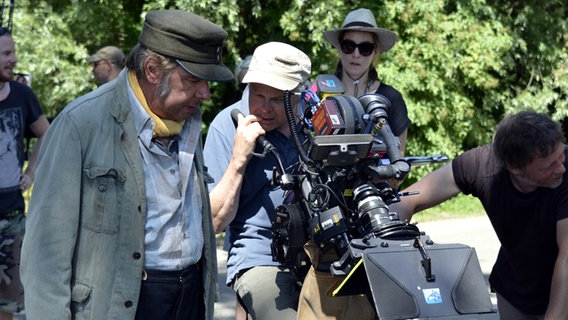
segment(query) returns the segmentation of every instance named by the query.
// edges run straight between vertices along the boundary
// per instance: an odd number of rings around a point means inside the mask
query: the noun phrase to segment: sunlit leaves
[[[348,11],[365,6],[373,11],[379,26],[393,30],[398,34],[398,41],[394,48],[381,56],[377,68],[381,81],[393,86],[403,93],[413,124],[410,128],[406,151],[408,155],[443,153],[453,157],[464,150],[490,141],[495,126],[505,113],[528,109],[547,112],[560,121],[568,116],[568,12],[564,0],[513,0],[509,1],[487,0],[425,0],[403,1],[334,0],[320,1],[296,0],[289,1],[277,0],[95,0],[18,0],[14,33],[18,49],[19,71],[33,72],[33,86],[46,110],[54,115],[69,101],[95,87],[89,67],[83,58],[102,45],[117,44],[127,51],[136,43],[144,13],[153,9],[180,9],[197,13],[224,27],[229,35],[223,61],[232,69],[241,57],[252,53],[256,46],[269,41],[283,41],[293,44],[308,54],[312,61],[312,78],[324,73],[333,73],[338,57],[333,47],[323,39],[323,31],[340,27]],[[216,84],[211,84],[213,99],[204,105],[205,126],[224,107],[239,98],[234,84]],[[433,169],[426,166],[413,169],[411,179]]]

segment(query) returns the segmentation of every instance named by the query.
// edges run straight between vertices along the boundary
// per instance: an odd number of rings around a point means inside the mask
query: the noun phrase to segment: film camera
[[[415,225],[401,220],[396,213],[389,210],[389,204],[400,201],[401,194],[386,181],[402,181],[413,166],[448,161],[445,155],[403,157],[400,151],[398,138],[393,134],[388,121],[390,101],[380,94],[367,94],[358,98],[344,95],[340,80],[330,75],[319,75],[311,88],[301,93],[299,111],[295,113],[291,104],[291,94],[287,91],[284,97],[287,119],[299,154],[302,170],[294,173],[286,172],[275,149],[270,147],[264,148],[275,156],[278,166],[274,168],[272,183],[287,191],[285,203],[276,208],[271,249],[274,260],[295,270],[300,283],[311,264],[302,247],[309,241],[315,243],[322,253],[334,252],[337,257],[334,261],[317,265],[318,270],[328,271],[337,276],[346,276],[342,284],[334,291],[333,295],[366,294],[380,319],[400,319],[486,313],[494,312],[474,248],[459,244],[436,244]],[[301,118],[301,127],[296,122],[298,112]]]

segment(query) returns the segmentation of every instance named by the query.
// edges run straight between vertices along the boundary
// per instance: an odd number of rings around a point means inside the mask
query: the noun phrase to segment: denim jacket
[[[135,319],[144,261],[144,230],[147,208],[142,160],[133,119],[130,110],[125,68],[117,79],[74,101],[65,108],[50,127],[43,141],[32,198],[30,202],[21,260],[21,275],[25,292],[27,320],[44,319]],[[203,211],[204,249],[201,263],[205,290],[206,319],[213,319],[214,300],[217,287],[217,267],[215,243],[208,194],[204,181],[208,176],[204,169],[200,144],[196,156],[196,164],[203,196]]]

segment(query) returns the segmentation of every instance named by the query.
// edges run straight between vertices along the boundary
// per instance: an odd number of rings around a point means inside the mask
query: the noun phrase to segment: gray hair
[[[131,70],[135,71],[138,78],[147,80],[147,76],[144,69],[144,63],[147,58],[152,57],[156,59],[159,63],[159,67],[162,72],[162,76],[159,82],[157,90],[157,96],[161,99],[165,99],[170,92],[169,81],[171,75],[171,71],[178,66],[178,65],[173,58],[162,55],[151,50],[139,43],[130,53],[126,62],[126,67]]]

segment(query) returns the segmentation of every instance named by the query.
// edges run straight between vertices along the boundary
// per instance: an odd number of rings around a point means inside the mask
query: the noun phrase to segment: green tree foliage
[[[452,157],[467,149],[490,141],[495,125],[505,113],[526,109],[547,112],[559,121],[568,117],[568,99],[566,95],[568,83],[567,49],[568,19],[566,0],[515,0],[511,1],[481,0],[348,1],[264,0],[155,0],[151,1],[113,0],[17,0],[14,28],[19,60],[18,70],[34,73],[33,87],[47,112],[54,116],[68,102],[95,87],[86,57],[101,46],[112,44],[120,46],[127,52],[135,45],[145,12],[154,9],[180,9],[194,12],[223,26],[229,34],[223,62],[232,68],[240,58],[252,53],[257,45],[270,41],[288,42],[305,51],[313,60],[312,79],[319,74],[333,73],[338,57],[335,51],[323,38],[322,31],[339,27],[348,12],[360,6],[373,10],[380,26],[395,31],[399,37],[396,47],[381,56],[377,67],[381,81],[394,86],[404,95],[413,124],[410,128],[407,149],[408,156],[442,153]],[[204,105],[204,134],[208,124],[220,109],[239,99],[235,83],[212,83],[213,99]],[[415,168],[409,182],[434,168],[428,166]]]
[[[90,83],[91,74],[84,60],[87,55],[86,49],[75,42],[72,37],[72,33],[67,24],[60,15],[54,14],[50,6],[41,3],[29,11],[24,13],[18,6],[15,10],[12,34],[16,44],[16,52],[18,60],[16,71],[23,73],[30,73],[32,77],[32,87],[36,93],[46,114],[51,117],[56,116],[59,110],[79,94],[94,89],[94,83]]]
[[[506,84],[503,88],[510,99],[506,104],[506,111],[512,111],[520,109],[529,108],[544,112],[548,112],[557,120],[565,119],[568,115],[568,100],[566,95],[568,82],[568,44],[567,40],[568,32],[568,10],[565,1],[560,0],[544,1],[528,0],[530,1],[513,1],[505,4],[500,1],[488,1],[488,5],[494,8],[498,17],[507,26],[514,41],[514,46],[507,57],[505,70],[502,82]]]

